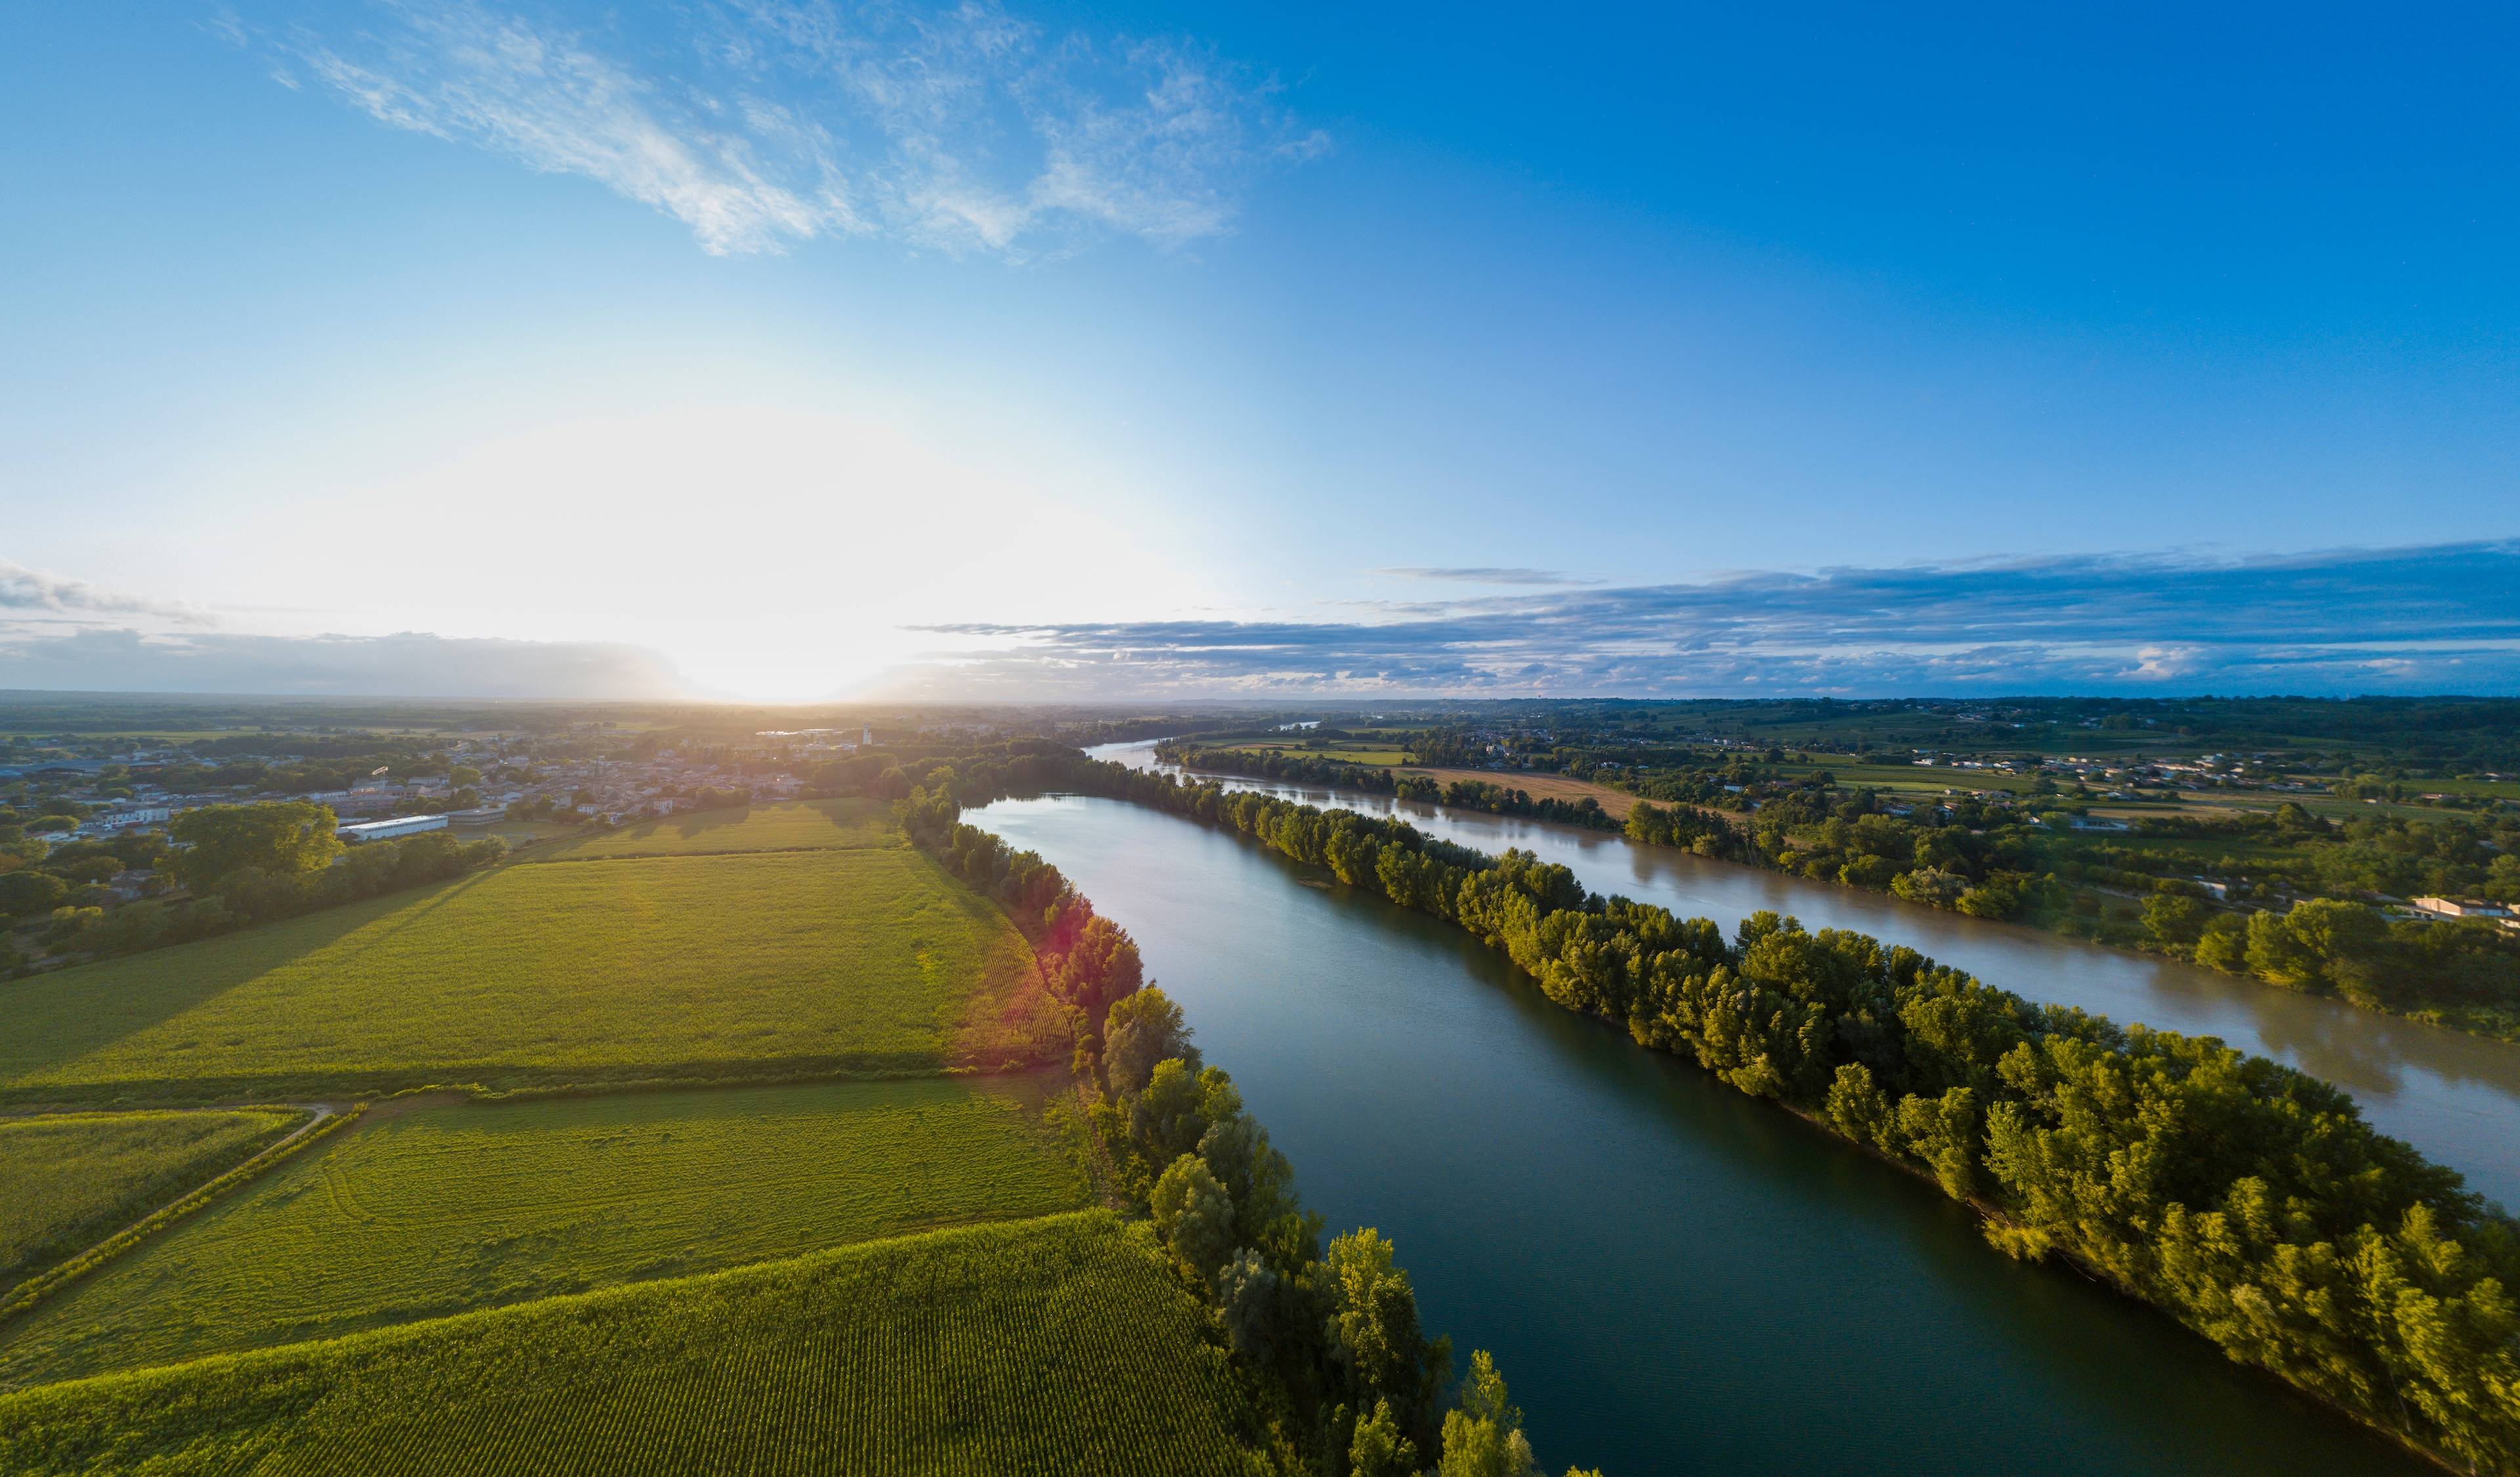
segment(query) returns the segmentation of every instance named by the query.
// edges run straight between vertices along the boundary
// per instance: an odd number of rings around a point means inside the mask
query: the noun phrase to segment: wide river
[[[1568,867],[1589,889],[1659,904],[1686,918],[1709,917],[1727,929],[1760,909],[1795,916],[1809,928],[1843,927],[1904,945],[2033,1000],[2078,1006],[2118,1021],[2215,1037],[2338,1084],[2354,1094],[2370,1122],[2462,1172],[2472,1186],[2508,1208],[2520,1209],[2520,1048],[2164,959],[2102,948],[2025,926],[1979,920],[1866,891],[1785,875],[1574,827],[1393,800],[1387,796],[1207,776],[1229,785],[1407,820],[1421,830],[1494,854],[1515,846]],[[1151,744],[1118,744],[1089,752],[1139,768],[1155,768]]]
[[[2232,1365],[2167,1320],[2055,1268],[2022,1268],[1986,1247],[1970,1215],[1925,1185],[1611,1029],[1550,1006],[1505,961],[1450,927],[1324,880],[1236,835],[1120,801],[1055,797],[995,803],[973,821],[1050,858],[1141,941],[1152,975],[1182,1002],[1211,1061],[1229,1068],[1334,1230],[1372,1224],[1397,1241],[1431,1326],[1498,1355],[1546,1464],[1600,1463],[1617,1477],[1654,1472],[1878,1473],[2414,1473],[2430,1470],[2270,1380]]]

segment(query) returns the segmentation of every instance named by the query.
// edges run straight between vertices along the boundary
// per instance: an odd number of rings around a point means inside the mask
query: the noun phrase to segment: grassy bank
[[[643,1284],[310,1344],[0,1396],[0,1469],[29,1477],[259,1470],[496,1474],[890,1473],[1236,1473],[1249,1469],[1238,1438],[1248,1412],[1201,1310],[1153,1246],[1102,1212],[1084,1213],[895,1239],[689,1279]]]

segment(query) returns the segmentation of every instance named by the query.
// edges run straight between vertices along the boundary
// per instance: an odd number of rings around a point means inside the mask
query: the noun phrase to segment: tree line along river
[[[2355,1096],[2371,1123],[2465,1175],[2470,1185],[2508,1209],[2520,1209],[2520,1048],[2165,959],[2111,950],[2026,926],[1982,920],[1910,904],[1889,896],[1703,858],[1572,826],[1456,810],[1371,794],[1217,776],[1201,776],[1228,786],[1407,820],[1424,832],[1494,854],[1515,846],[1568,867],[1589,890],[1662,905],[1679,916],[1711,918],[1727,929],[1763,908],[1797,917],[1809,928],[1842,927],[1907,946],[2032,1000],[2077,1006],[2124,1022],[2217,1038],[2343,1086]],[[1151,743],[1092,749],[1093,756],[1154,770]]]
[[[1497,1353],[1548,1463],[1599,1462],[1614,1472],[2411,1473],[2429,1468],[2256,1372],[2237,1367],[2167,1319],[2053,1267],[2023,1268],[1986,1247],[1969,1213],[1925,1185],[1613,1030],[1552,1007],[1502,959],[1452,928],[1343,888],[1228,833],[1112,800],[1056,797],[997,803],[970,819],[1054,861],[1142,943],[1152,974],[1183,1003],[1211,1059],[1231,1070],[1334,1229],[1372,1224],[1396,1238],[1434,1327]],[[1811,907],[1786,879],[1726,867],[1699,887],[1755,886],[1759,901],[1647,887],[1662,859],[1588,831],[1409,810],[1421,828],[1490,850],[1516,843],[1576,867],[1584,881],[1727,920],[1761,905],[1912,943],[2030,995],[2064,999],[2013,961],[2085,953],[2077,975],[2152,970],[2153,963],[1985,923],[1984,954],[1969,958],[1884,907],[1878,918]],[[2205,975],[2245,1015],[2247,984]],[[2398,1064],[2399,1080],[2478,1083]],[[2186,1023],[2083,997],[2118,1017]],[[1307,795],[1382,811],[1372,797]],[[2354,1060],[2377,1063],[2384,1036]]]

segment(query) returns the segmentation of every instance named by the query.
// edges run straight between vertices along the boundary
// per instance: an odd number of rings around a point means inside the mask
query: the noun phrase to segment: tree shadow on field
[[[522,860],[561,863],[825,849],[827,838],[813,834],[813,820],[828,826],[832,849],[853,850],[880,843],[881,836],[892,832],[889,805],[854,796],[795,801],[779,801],[683,813],[627,824],[615,829],[558,842],[554,849],[528,854]],[[747,827],[764,812],[776,812],[782,819],[747,835]]]
[[[713,832],[741,828],[751,816],[752,806],[744,805],[712,810],[686,812],[643,823],[612,833],[609,839],[632,843],[661,838],[679,841],[707,836]]]
[[[458,896],[508,870],[497,867],[211,938],[0,983],[0,1094],[19,1098],[42,1095],[24,1079],[54,1071],[196,1009],[289,963],[382,923],[349,958],[407,930]]]

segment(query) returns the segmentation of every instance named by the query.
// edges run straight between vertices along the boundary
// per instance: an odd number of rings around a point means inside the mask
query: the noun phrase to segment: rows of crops
[[[643,822],[598,835],[566,840],[530,854],[530,859],[549,861],[765,851],[880,847],[906,844],[894,825],[887,802],[859,798],[779,803],[688,813]]]
[[[936,1071],[973,1052],[973,1021],[1006,1036],[1005,1008],[1038,978],[1028,949],[1004,917],[915,850],[880,848],[612,860],[597,865],[520,865],[210,940],[0,984],[0,1098],[141,1092],[163,1095],[352,1093],[427,1084],[508,1086],[818,1071]]]
[[[537,1474],[865,1473],[869,1474],[1226,1473],[1250,1469],[1233,1435],[1250,1419],[1201,1310],[1148,1241],[1101,1211],[930,1233],[679,1281],[643,1284],[363,1335],[0,1396],[0,1469],[14,1474],[272,1472]]]
[[[286,1108],[249,1108],[227,1111],[182,1112],[106,1112],[0,1118],[0,1289],[50,1263],[75,1253],[277,1139],[303,1120],[303,1113]]]
[[[338,1334],[636,1280],[684,1276],[941,1225],[1046,1215],[1087,1204],[1087,1189],[1069,1158],[1046,1139],[1037,1114],[1050,1083],[1040,1079],[922,1080],[456,1104],[372,1118],[348,1136],[239,1191],[181,1230],[129,1254],[0,1327],[0,1389]]]

